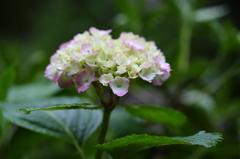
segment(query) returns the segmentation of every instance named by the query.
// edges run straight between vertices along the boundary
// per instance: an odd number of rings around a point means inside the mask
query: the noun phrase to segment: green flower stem
[[[103,118],[102,120],[100,133],[98,139],[98,144],[103,144],[105,142],[106,132],[107,134],[108,125],[110,117],[112,111],[116,106],[117,102],[118,104],[119,97],[114,95],[112,91],[111,90],[109,97],[110,95],[108,102],[106,99],[103,93],[104,93],[103,90],[102,85],[98,82],[97,81],[94,85],[96,89],[98,95],[99,95],[101,102],[101,103],[103,106]],[[101,159],[103,151],[98,149],[95,158],[97,159]]]
[[[108,127],[109,120],[110,116],[112,110],[105,107],[104,110],[103,118],[101,126],[101,130],[98,138],[98,142],[99,144],[103,144],[105,140],[106,135]],[[96,159],[101,159],[102,157],[102,152],[104,151],[100,150],[97,150],[96,157]]]
[[[98,144],[102,144],[105,142],[106,132],[107,134],[108,125],[110,117],[110,115],[112,111],[115,107],[117,103],[119,98],[117,96],[115,99],[110,101],[110,102],[103,106],[103,119],[102,121],[100,133],[98,139]],[[97,159],[101,159],[102,157],[102,153],[103,151],[98,149],[95,157]]]

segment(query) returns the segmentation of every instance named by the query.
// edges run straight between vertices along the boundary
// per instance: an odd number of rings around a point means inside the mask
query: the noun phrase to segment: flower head
[[[59,48],[51,58],[50,63],[47,67],[45,73],[45,77],[62,87],[66,87],[75,85],[79,93],[87,90],[93,81],[98,81],[105,86],[110,86],[114,94],[121,96],[125,95],[128,91],[129,85],[131,80],[139,77],[146,81],[151,82],[156,85],[160,85],[169,78],[171,69],[169,64],[165,60],[163,53],[157,48],[154,42],[147,42],[144,38],[132,33],[122,33],[118,39],[112,39],[109,34],[111,30],[104,31],[92,27],[89,32],[87,31],[82,34],[78,34],[71,40],[65,43],[61,44]]]

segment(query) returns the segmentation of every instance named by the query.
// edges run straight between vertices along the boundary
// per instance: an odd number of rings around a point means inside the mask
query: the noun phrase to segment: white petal
[[[110,81],[113,80],[113,76],[110,72],[109,74],[104,74],[99,78],[99,82],[103,84],[105,86],[107,86]]]
[[[126,72],[127,72],[126,67],[127,66],[117,66],[117,71],[114,73],[118,74],[122,74]]]
[[[129,65],[131,62],[126,56],[122,54],[118,54],[115,58],[117,58],[115,60],[118,65]]]
[[[146,68],[142,69],[142,70],[139,74],[139,75],[142,79],[147,81],[150,82],[153,80],[156,75],[152,70],[150,66],[149,68]]]
[[[128,91],[130,81],[126,78],[117,76],[116,78],[109,82],[109,83],[112,90],[114,94],[118,95],[116,96],[121,96],[125,95]]]

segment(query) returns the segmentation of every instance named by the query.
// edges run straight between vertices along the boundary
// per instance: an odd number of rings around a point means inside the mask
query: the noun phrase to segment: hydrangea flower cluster
[[[104,86],[110,86],[114,94],[121,96],[125,95],[128,91],[129,85],[131,80],[139,77],[146,81],[151,82],[156,85],[161,85],[163,81],[167,80],[169,78],[171,69],[169,64],[165,60],[163,53],[157,48],[154,42],[147,42],[144,38],[132,33],[127,33],[123,32],[118,39],[112,39],[109,34],[112,30],[99,30],[93,27],[88,31],[86,31],[82,34],[78,34],[71,40],[60,45],[60,47],[50,59],[50,63],[47,67],[45,73],[45,77],[62,87],[66,87],[76,85],[78,93],[82,92],[88,89],[92,82],[97,80]]]

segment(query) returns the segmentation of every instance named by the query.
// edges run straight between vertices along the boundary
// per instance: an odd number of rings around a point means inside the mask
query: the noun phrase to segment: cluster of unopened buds
[[[169,78],[171,69],[169,63],[165,62],[165,58],[163,54],[156,46],[154,42],[147,42],[144,38],[132,33],[127,33],[123,32],[118,39],[113,39],[109,34],[112,30],[99,30],[93,27],[88,31],[86,31],[82,34],[78,34],[71,40],[62,44],[55,54],[51,56],[50,63],[45,70],[45,77],[62,87],[66,87],[76,85],[78,93],[87,90],[93,81],[99,81],[104,86],[110,86],[114,94],[121,96],[125,95],[128,91],[131,80],[139,77],[146,81],[151,82],[155,85],[161,85],[163,81],[167,80]]]

